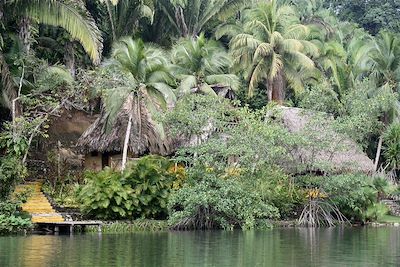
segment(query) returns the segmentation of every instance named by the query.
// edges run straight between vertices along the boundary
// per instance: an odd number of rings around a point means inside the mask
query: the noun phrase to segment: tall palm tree
[[[238,67],[244,65],[248,67],[249,95],[251,96],[259,83],[264,83],[268,91],[268,99],[281,103],[285,100],[285,89],[287,84],[295,90],[302,90],[304,85],[305,78],[312,76],[315,69],[314,62],[310,56],[315,56],[319,53],[317,47],[311,42],[306,40],[309,30],[307,26],[300,24],[295,12],[291,6],[278,6],[275,0],[266,3],[262,3],[244,14],[244,25],[243,32],[237,35],[231,39],[230,46],[235,63]]]
[[[11,0],[0,3],[0,23],[5,25],[21,17],[22,25],[21,23],[20,37],[23,38],[22,43],[26,45],[30,43],[29,36],[29,18],[40,23],[64,28],[70,35],[72,39],[79,41],[92,60],[94,64],[100,64],[102,48],[102,39],[101,34],[94,21],[86,9],[84,4],[81,0],[73,1],[49,0],[32,0],[28,1],[16,0]],[[6,61],[2,47],[0,45],[0,58],[1,90],[4,96],[3,102],[10,108],[10,101],[17,97],[16,86],[13,80]],[[9,34],[6,32],[0,32],[0,35]]]
[[[375,82],[379,90],[384,90],[388,88],[394,92],[398,92],[400,87],[400,39],[395,34],[384,31],[378,34],[372,44],[367,46],[366,50],[368,51],[367,58],[363,65],[365,71],[370,74],[370,76]],[[400,113],[400,102],[398,99],[389,110],[383,114],[382,121],[386,128],[394,121],[397,119]],[[379,138],[375,160],[375,169],[377,169],[380,157],[383,140],[383,132]]]
[[[232,65],[232,61],[225,49],[217,42],[212,40],[207,40],[203,33],[198,37],[190,37],[183,39],[175,45],[172,51],[172,62],[174,65],[174,73],[180,81],[180,84],[178,90],[180,94],[185,94],[191,92],[201,92],[215,95],[213,88],[217,86],[228,87],[233,90],[238,89],[239,83],[237,76],[229,73],[229,69]]]
[[[163,131],[163,126],[153,118],[152,113],[173,106],[176,98],[170,85],[174,80],[171,74],[170,63],[168,58],[164,52],[160,49],[151,45],[145,45],[143,41],[139,39],[134,40],[130,37],[125,37],[114,45],[111,59],[105,63],[105,65],[122,74],[127,80],[125,84],[118,88],[112,90],[106,95],[105,108],[106,125],[105,130],[111,126],[112,127],[121,110],[128,110],[129,115],[123,151],[123,162],[122,167],[125,169],[129,142],[132,134],[132,124],[134,124],[136,133],[135,138],[143,140],[149,143],[160,142],[165,138]]]
[[[216,0],[212,1],[208,0],[160,0],[159,2],[162,10],[177,33],[181,37],[185,37],[190,36],[194,37],[204,30],[204,28],[210,20],[216,18],[225,19],[230,17],[249,3],[249,1],[241,0]]]

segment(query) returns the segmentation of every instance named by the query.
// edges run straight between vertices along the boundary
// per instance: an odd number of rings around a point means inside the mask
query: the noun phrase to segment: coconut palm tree
[[[387,84],[394,90],[398,89],[400,77],[400,39],[395,34],[388,32],[379,32],[379,34],[371,45],[368,55],[368,60],[366,65],[366,69],[370,71],[371,75],[379,86]]]
[[[365,72],[367,74],[374,80],[377,86],[378,90],[391,90],[397,93],[399,89],[400,73],[400,39],[395,34],[384,31],[377,35],[373,43],[365,45],[365,49],[367,52],[367,56],[362,65]],[[388,111],[383,114],[382,121],[386,128],[394,121],[398,119],[400,112],[400,101],[393,101],[393,106],[388,109]],[[384,135],[381,132],[378,143],[375,159],[375,169],[377,169],[381,153]]]
[[[238,66],[247,66],[247,70],[249,85],[248,93],[251,97],[255,89],[259,83],[264,83],[268,91],[268,99],[281,103],[285,100],[285,88],[288,85],[296,91],[303,89],[305,79],[311,77],[315,69],[314,60],[310,57],[318,55],[318,50],[316,46],[306,39],[309,33],[309,29],[307,26],[300,24],[295,12],[291,6],[278,6],[275,0],[265,3],[261,3],[244,14],[244,25],[243,32],[232,38],[230,42],[230,48],[232,52],[234,63]]]
[[[179,95],[186,94],[192,92],[201,92],[215,95],[214,87],[219,86],[226,87],[234,90],[238,89],[239,81],[237,76],[229,73],[229,69],[232,65],[232,61],[225,49],[217,42],[212,40],[207,40],[203,33],[198,37],[189,37],[183,39],[175,45],[172,51],[172,62],[174,65],[174,74],[180,81],[178,88]]]
[[[180,37],[196,36],[202,32],[209,21],[215,18],[225,19],[230,17],[252,1],[238,0],[217,0],[213,1],[207,0],[160,0],[159,3],[161,9],[168,18],[168,20]]]
[[[173,106],[176,98],[170,85],[174,80],[171,74],[170,62],[164,51],[151,45],[145,45],[142,40],[126,37],[114,44],[111,59],[105,62],[105,67],[111,68],[115,71],[121,73],[126,79],[125,84],[105,94],[105,112],[104,116],[106,120],[104,129],[106,130],[113,126],[115,121],[122,110],[125,110],[129,117],[127,123],[125,139],[123,150],[123,160],[122,168],[125,169],[129,142],[132,135],[132,125],[134,124],[136,139],[149,143],[160,142],[165,138],[162,125],[152,118],[152,113]]]

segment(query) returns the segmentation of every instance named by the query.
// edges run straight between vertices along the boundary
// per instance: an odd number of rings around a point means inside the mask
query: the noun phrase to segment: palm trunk
[[[128,150],[130,134],[131,130],[132,122],[132,112],[129,116],[128,123],[126,131],[125,139],[124,143],[123,152],[122,162],[121,171],[124,171],[126,167],[127,159]]]
[[[28,53],[30,52],[31,40],[31,35],[30,26],[31,22],[29,18],[25,17],[22,17],[19,24],[20,29],[19,34],[19,39],[20,39],[23,46],[23,52]]]
[[[185,19],[182,7],[177,7],[175,11],[175,18],[177,22],[179,28],[180,28],[182,38],[183,37],[187,37],[189,33],[189,31],[187,25],[185,21]]]
[[[117,39],[115,29],[112,13],[111,6],[110,7],[110,2],[111,1],[107,0],[106,1],[107,10],[110,22],[111,28],[113,39],[112,41],[115,41]]]
[[[268,101],[273,101],[279,104],[280,105],[282,105],[285,99],[285,80],[283,74],[283,70],[279,70],[275,77],[271,80],[267,80],[267,87],[268,93],[267,91],[268,97]]]
[[[71,73],[72,77],[75,77],[76,70],[75,69],[75,51],[73,42],[69,41],[65,44],[65,52],[64,59],[64,63],[66,67],[69,71]]]

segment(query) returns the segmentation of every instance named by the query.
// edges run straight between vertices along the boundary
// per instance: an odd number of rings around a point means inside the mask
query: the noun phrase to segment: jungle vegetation
[[[104,132],[113,128],[122,109],[127,113],[128,133],[132,127],[140,127],[139,139],[157,144],[159,136],[171,135],[175,138],[209,135],[180,148],[166,158],[148,156],[133,165],[123,161],[123,172],[107,169],[98,173],[86,172],[83,179],[72,176],[58,178],[67,185],[60,187],[50,180],[47,189],[58,201],[80,208],[86,216],[107,219],[167,219],[170,227],[176,229],[243,228],[266,227],[266,219],[299,218],[306,225],[330,225],[336,222],[375,220],[387,210],[378,203],[382,195],[397,194],[395,185],[400,174],[400,11],[398,1],[332,0],[212,0],[7,0],[0,3],[0,202],[0,225],[7,225],[11,215],[18,221],[18,201],[11,197],[15,186],[33,173],[28,163],[37,142],[47,138],[50,119],[66,106],[104,115]],[[266,118],[281,106],[302,108],[324,116],[315,125],[325,125],[320,121],[333,120],[333,129],[353,141],[374,163],[373,173],[346,172],[337,174],[327,162],[319,162],[312,156],[299,164],[289,160],[290,153],[326,149],[334,141],[328,137],[322,141],[320,128],[310,127],[295,136],[275,121]],[[313,206],[325,206],[328,214],[301,214],[301,209]],[[217,132],[227,134],[228,138],[210,134],[209,125]],[[128,139],[121,149],[126,159]],[[92,199],[93,193],[109,191]]]

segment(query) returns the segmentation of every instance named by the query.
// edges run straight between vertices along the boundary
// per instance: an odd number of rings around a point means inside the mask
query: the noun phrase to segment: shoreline
[[[112,234],[135,233],[146,233],[151,232],[155,233],[160,232],[179,232],[179,231],[169,229],[167,222],[167,220],[139,220],[130,221],[126,220],[102,221],[102,233],[106,234],[108,233]],[[396,222],[369,222],[364,224],[356,223],[346,226],[335,226],[338,227],[356,228],[365,227],[372,227],[376,228],[381,227],[400,227],[400,223]],[[271,226],[268,230],[284,228],[309,228],[307,227],[297,225],[296,220],[281,220],[279,221],[271,221],[272,228]],[[52,233],[38,230],[34,225],[33,229],[17,233],[6,234],[1,236],[24,235],[39,235],[54,234]],[[98,233],[98,229],[97,226],[87,226],[84,232],[79,228],[74,233],[78,234],[83,233]],[[182,231],[180,232],[198,231],[225,231],[229,232],[232,230],[216,229],[210,230],[190,230]],[[242,230],[245,231],[251,231],[266,230],[268,229],[253,229],[251,230]],[[311,228],[333,228],[331,227],[308,227]],[[241,230],[240,228],[233,230]]]

